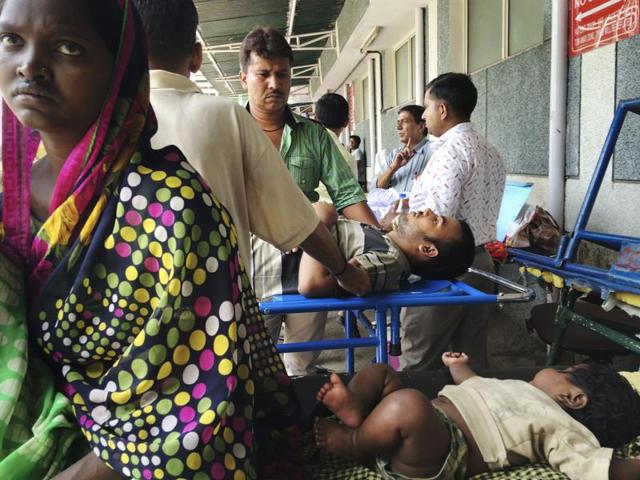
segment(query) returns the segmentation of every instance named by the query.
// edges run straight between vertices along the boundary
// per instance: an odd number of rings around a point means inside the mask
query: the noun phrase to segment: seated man
[[[454,278],[467,270],[474,255],[474,240],[470,229],[465,222],[446,217],[435,215],[431,210],[401,214],[394,220],[392,230],[386,234],[372,226],[343,218],[339,218],[333,205],[319,202],[314,205],[316,212],[323,223],[330,229],[346,259],[362,271],[362,275],[368,277],[368,293],[398,289],[400,280],[406,278],[412,273],[423,277],[445,279]],[[257,239],[253,243],[254,259],[254,284],[258,298],[265,298],[282,293],[300,293],[309,297],[333,296],[345,293],[323,265],[305,253],[274,255],[274,247]]]
[[[369,189],[380,188],[384,189],[393,188],[399,192],[410,192],[415,179],[422,174],[431,156],[431,148],[427,138],[427,129],[423,117],[424,107],[417,105],[408,105],[401,108],[398,113],[396,129],[401,145],[388,154],[382,165],[374,166],[376,170]]]

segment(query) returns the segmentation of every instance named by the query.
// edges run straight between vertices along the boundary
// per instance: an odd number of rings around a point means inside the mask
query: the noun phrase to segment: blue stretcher
[[[396,291],[370,295],[362,297],[326,298],[309,298],[296,294],[277,295],[259,304],[263,314],[282,314],[327,311],[345,311],[345,338],[297,343],[279,344],[275,346],[279,353],[332,349],[346,349],[346,368],[349,373],[354,372],[354,349],[361,347],[376,347],[376,363],[387,363],[389,354],[400,355],[400,311],[402,307],[454,304],[510,303],[531,301],[536,295],[533,290],[494,274],[470,268],[472,273],[486,277],[497,285],[512,290],[506,294],[502,292],[491,294],[480,291],[460,281],[424,280],[405,285]],[[350,334],[353,330],[355,320],[368,332],[365,338],[352,338]],[[375,310],[375,323],[371,323],[364,314],[365,310]],[[387,326],[390,332],[390,343],[387,338]]]
[[[640,353],[640,336],[625,334],[605,326],[591,318],[576,314],[572,309],[579,297],[586,291],[598,292],[603,300],[607,300],[610,294],[635,307],[640,307],[640,270],[637,264],[640,253],[640,237],[626,236],[589,231],[586,228],[624,121],[628,113],[640,115],[640,98],[621,101],[617,107],[605,142],[589,186],[579,212],[573,232],[562,237],[557,253],[553,258],[518,249],[509,249],[509,253],[513,260],[521,264],[531,273],[541,276],[548,275],[547,279],[552,281],[562,288],[561,300],[555,319],[554,339],[549,353],[548,364],[555,364],[558,358],[560,348],[568,323],[572,322],[599,334],[636,353]],[[619,259],[626,257],[625,261],[618,261],[609,270],[577,263],[576,256],[580,242],[584,240],[590,241],[620,251]],[[638,330],[640,333],[640,319],[638,319]]]

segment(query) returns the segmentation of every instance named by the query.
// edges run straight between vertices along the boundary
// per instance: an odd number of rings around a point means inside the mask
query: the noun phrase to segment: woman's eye
[[[12,34],[1,34],[0,37],[0,44],[5,47],[8,47],[17,46],[21,44],[21,40],[19,36]]]
[[[81,47],[72,43],[63,43],[58,46],[57,50],[61,53],[65,55],[72,56],[76,56],[81,55],[82,51]]]

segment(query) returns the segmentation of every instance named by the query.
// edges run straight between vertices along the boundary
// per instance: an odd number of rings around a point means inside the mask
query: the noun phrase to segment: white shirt
[[[506,177],[506,171],[502,160],[496,149],[472,128],[471,123],[465,122],[455,126],[431,143],[432,156],[422,174],[414,182],[410,197],[410,208],[414,211],[430,208],[439,215],[450,216],[467,222],[474,235],[476,245],[482,245],[496,239],[496,223],[503,194]]]
[[[447,385],[438,395],[448,398],[456,407],[463,418],[478,446],[484,461],[492,471],[511,466],[519,466],[542,461],[548,463],[552,468],[565,474],[570,480],[609,480],[609,469],[614,449],[601,447],[596,437],[584,425],[573,418],[548,395],[529,383],[518,380],[502,380],[474,376],[457,385]]]
[[[314,231],[319,221],[308,200],[293,180],[277,150],[244,108],[229,99],[202,94],[197,85],[184,76],[161,70],[150,70],[151,104],[158,118],[158,130],[151,141],[153,148],[160,148],[172,144],[177,146],[210,186],[213,193],[229,212],[236,226],[240,253],[245,266],[249,267],[251,261],[250,232],[283,250],[288,250],[298,245]]]

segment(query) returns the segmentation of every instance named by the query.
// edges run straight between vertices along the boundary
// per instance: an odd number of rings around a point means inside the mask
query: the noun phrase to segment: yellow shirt
[[[526,382],[518,380],[500,380],[475,376],[457,385],[448,385],[438,394],[449,399],[459,410],[478,445],[484,460],[492,470],[542,461],[549,463],[551,467],[565,474],[572,480],[608,480],[613,449],[601,447],[595,436],[583,425],[568,414],[550,397],[542,391]]]
[[[152,148],[160,148],[170,144],[177,146],[210,186],[214,194],[229,211],[237,228],[240,253],[245,265],[249,267],[251,260],[249,236],[251,232],[282,250],[289,250],[298,245],[312,233],[319,221],[308,200],[293,180],[277,150],[243,107],[228,99],[202,94],[197,85],[184,76],[161,70],[152,70],[150,74],[151,88],[151,104],[158,118],[158,131],[152,139]]]

